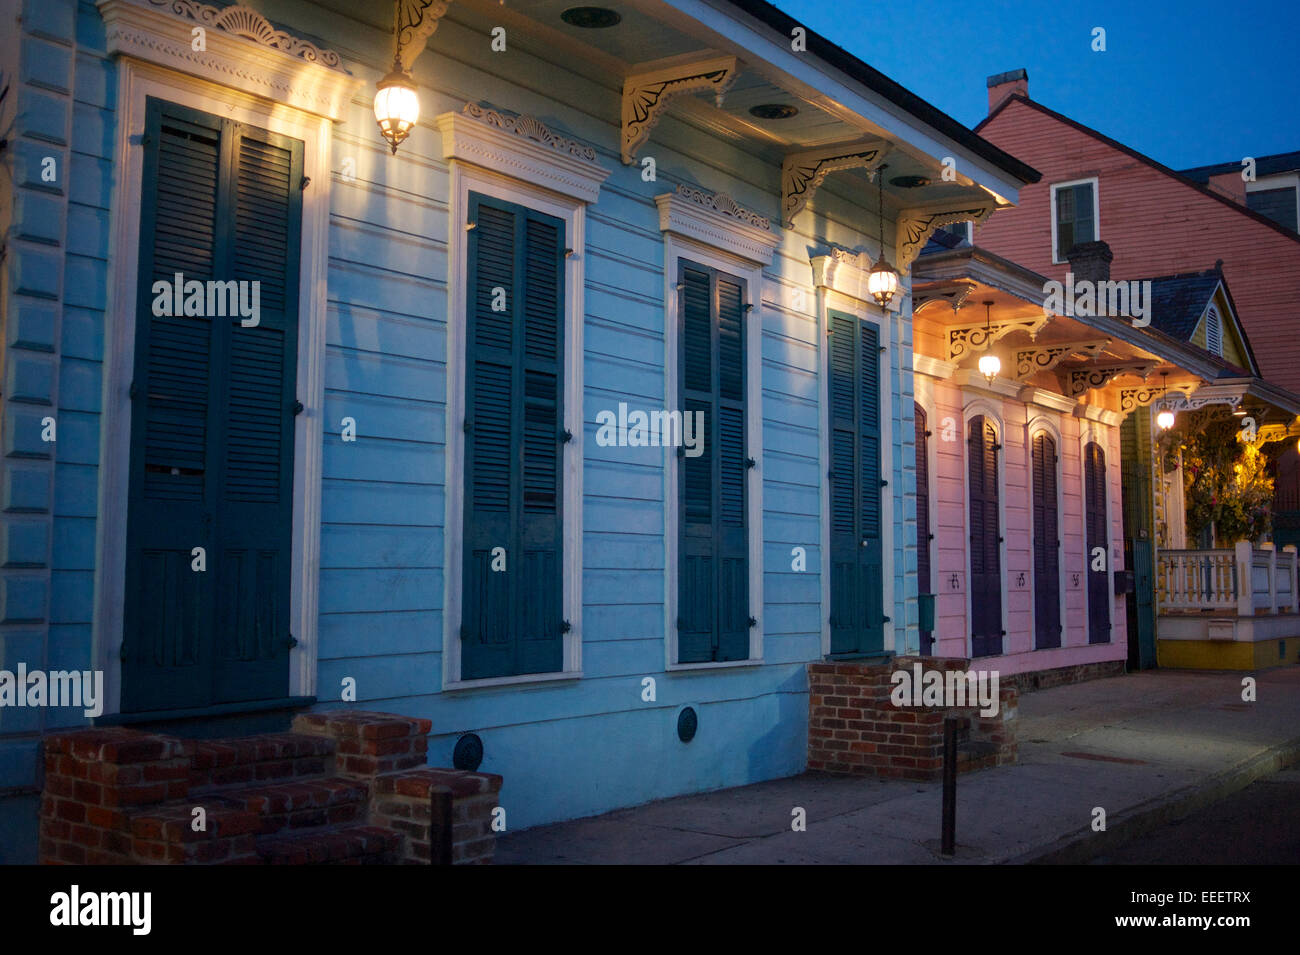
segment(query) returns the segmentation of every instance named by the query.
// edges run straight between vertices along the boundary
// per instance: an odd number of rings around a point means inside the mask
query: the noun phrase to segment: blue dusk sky
[[[971,128],[987,115],[986,76],[1023,67],[1028,70],[1030,98],[1176,169],[1300,150],[1300,4],[1294,0],[1227,3],[1204,0],[980,0],[884,3],[877,0],[773,0],[783,10]],[[1106,52],[1091,51],[1095,26],[1105,28]]]

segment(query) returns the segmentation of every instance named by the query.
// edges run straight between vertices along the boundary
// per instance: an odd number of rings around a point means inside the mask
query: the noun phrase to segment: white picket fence
[[[1225,611],[1241,616],[1300,612],[1297,551],[1295,545],[1288,545],[1279,552],[1271,543],[1255,547],[1248,542],[1239,542],[1234,549],[1198,550],[1167,550],[1159,552],[1157,582],[1161,612]]]

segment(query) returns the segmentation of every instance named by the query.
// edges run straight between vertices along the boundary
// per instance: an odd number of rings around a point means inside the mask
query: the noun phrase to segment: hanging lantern
[[[883,164],[875,171],[878,187],[878,223],[881,242],[881,251],[868,276],[868,290],[881,308],[886,308],[892,300],[899,287],[899,273],[888,261],[885,255],[885,246],[883,226],[883,172],[888,166]]]
[[[1156,417],[1156,421],[1157,425],[1162,431],[1166,431],[1173,427],[1175,420],[1175,415],[1167,406],[1163,406],[1163,402],[1164,396],[1167,390],[1167,372],[1162,372],[1162,385],[1161,390],[1162,406]]]
[[[374,105],[375,117],[383,136],[389,143],[394,155],[399,144],[405,140],[416,123],[419,115],[419,102],[414,83],[409,73],[401,69],[400,59],[396,59],[392,72],[378,82]]]

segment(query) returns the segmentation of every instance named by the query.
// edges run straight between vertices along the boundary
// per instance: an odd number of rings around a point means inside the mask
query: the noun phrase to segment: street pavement
[[[1300,665],[1258,673],[1257,702],[1242,702],[1242,674],[1157,670],[1028,693],[1020,697],[1018,721],[1019,763],[958,776],[955,857],[940,856],[941,785],[810,773],[737,788],[674,798],[594,817],[505,834],[497,839],[496,864],[965,864],[1116,861],[1126,845],[1240,791],[1300,758]],[[793,807],[806,809],[807,831],[791,830]],[[1097,808],[1105,810],[1105,832],[1093,831]],[[1233,862],[1231,844],[1225,844],[1218,861]],[[1241,862],[1251,857],[1250,844],[1241,846]]]

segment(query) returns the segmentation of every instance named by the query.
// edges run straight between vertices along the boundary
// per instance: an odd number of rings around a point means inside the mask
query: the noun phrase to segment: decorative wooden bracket
[[[1073,355],[1082,355],[1088,359],[1095,359],[1104,347],[1109,343],[1110,339],[1058,343],[1031,348],[1014,350],[1014,377],[1018,380],[1025,380],[1037,373],[1051,370],[1062,361]]]
[[[1283,441],[1300,436],[1300,419],[1295,419],[1289,424],[1273,423],[1256,426],[1255,435],[1255,440],[1251,443],[1257,448],[1271,442]]]
[[[943,226],[971,220],[977,227],[991,215],[995,207],[994,202],[991,198],[985,201],[975,201],[954,206],[914,208],[901,210],[898,215],[896,245],[897,267],[905,273],[935,230]]]
[[[820,148],[788,154],[782,162],[782,215],[788,228],[793,219],[811,199],[816,190],[831,172],[863,167],[874,177],[875,171],[883,161],[888,144],[880,140]]]
[[[913,290],[913,310],[914,314],[926,305],[938,302],[946,302],[955,314],[965,303],[967,299],[977,284],[970,281],[956,281],[933,286],[920,291]]]
[[[450,0],[397,0],[395,30],[399,52],[395,57],[401,69],[409,71],[421,52],[425,49],[428,40],[436,30],[440,20],[447,10]]]
[[[1032,341],[1047,324],[1050,319],[1045,315],[1037,318],[997,322],[987,324],[983,322],[948,327],[947,361],[957,361],[977,352],[985,351],[994,343],[1013,332],[1020,331],[1028,332]]]
[[[737,59],[731,56],[723,56],[632,74],[625,78],[622,97],[622,119],[621,152],[623,164],[632,164],[637,151],[646,141],[670,100],[682,94],[712,89],[720,106],[724,94],[737,76]]]
[[[1162,410],[1167,410],[1177,413],[1187,411],[1196,411],[1211,405],[1224,405],[1234,409],[1241,404],[1242,396],[1222,393],[1214,394],[1203,394],[1198,391],[1189,392],[1180,392],[1170,393],[1163,397],[1158,396],[1154,403]]]
[[[1115,378],[1122,375],[1135,375],[1145,379],[1153,373],[1159,361],[1141,361],[1112,362],[1067,369],[1061,379],[1064,393],[1068,397],[1079,397],[1089,390],[1102,387]]]

